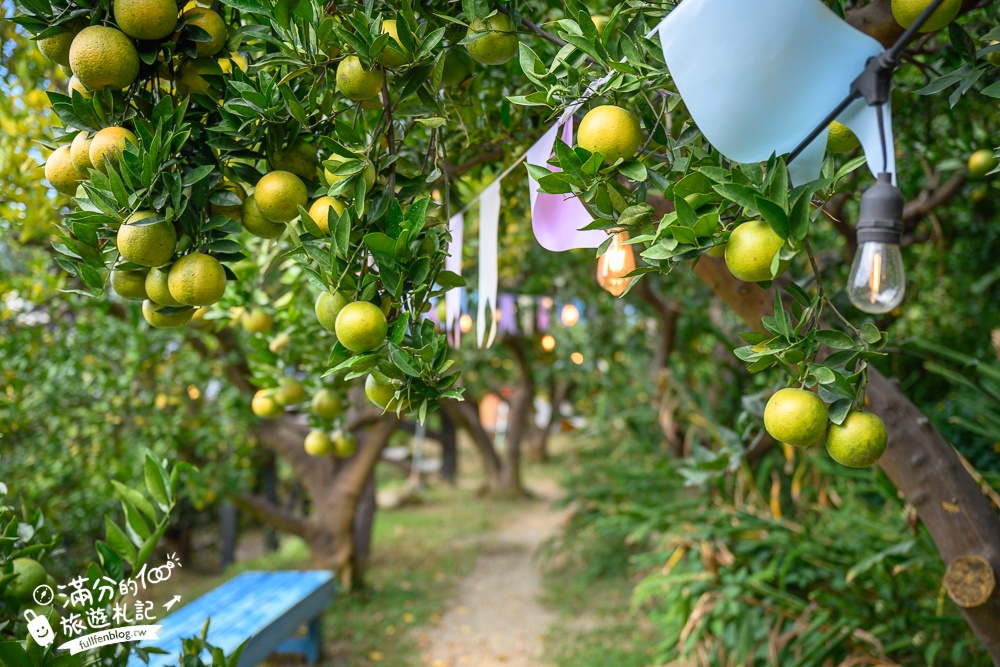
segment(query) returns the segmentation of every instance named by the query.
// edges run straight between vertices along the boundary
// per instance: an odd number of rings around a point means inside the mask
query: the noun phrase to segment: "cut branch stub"
[[[971,608],[980,606],[986,603],[996,588],[996,578],[992,567],[988,560],[978,555],[958,556],[948,565],[944,579],[945,588],[953,601],[963,608]]]

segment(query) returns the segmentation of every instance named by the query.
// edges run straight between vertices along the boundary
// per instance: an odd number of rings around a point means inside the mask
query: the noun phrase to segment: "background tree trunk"
[[[501,487],[500,471],[502,464],[489,435],[482,426],[475,404],[470,401],[459,401],[448,399],[441,402],[441,409],[450,421],[469,435],[479,454],[482,467],[483,485],[481,492],[488,494],[496,493]]]

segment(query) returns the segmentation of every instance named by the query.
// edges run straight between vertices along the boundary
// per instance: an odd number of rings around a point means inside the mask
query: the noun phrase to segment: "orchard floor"
[[[560,566],[560,557],[548,557],[547,542],[557,536],[568,513],[555,503],[563,493],[556,479],[564,472],[567,459],[562,454],[554,464],[526,467],[524,484],[533,497],[521,501],[478,498],[474,472],[468,471],[458,489],[434,482],[423,491],[422,502],[377,512],[373,540],[373,554],[365,590],[338,596],[324,617],[325,654],[321,667],[359,667],[371,665],[402,667],[642,667],[652,664],[648,657],[649,638],[635,628],[629,609],[630,582],[624,579],[582,581],[573,568]],[[260,556],[262,540],[258,532],[241,537],[241,561],[222,575],[208,576],[186,571],[170,592],[182,594],[186,603],[244,569],[302,568],[308,556],[304,543],[296,538],[284,538],[278,551]],[[391,494],[403,485],[388,465],[379,469],[380,489]],[[267,667],[284,667],[301,663],[290,656],[272,658]],[[463,461],[470,467],[477,461],[469,451]]]

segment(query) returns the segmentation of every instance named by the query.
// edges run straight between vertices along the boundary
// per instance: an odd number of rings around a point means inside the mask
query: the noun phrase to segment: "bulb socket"
[[[876,183],[865,191],[861,198],[857,231],[857,240],[859,245],[868,242],[876,242],[899,245],[903,230],[903,213],[905,200],[901,192],[892,182],[891,175],[884,172],[879,175]]]

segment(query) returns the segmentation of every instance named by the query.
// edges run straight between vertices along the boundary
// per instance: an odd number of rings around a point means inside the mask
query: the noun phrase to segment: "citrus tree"
[[[554,163],[562,172],[534,171],[545,191],[581,196],[601,230],[628,230],[643,259],[637,278],[688,266],[754,330],[736,354],[755,372],[783,371],[796,386],[774,402],[767,424],[776,436],[809,446],[826,434],[833,458],[852,465],[878,462],[920,513],[948,564],[996,567],[996,516],[948,444],[895,386],[875,369],[889,343],[885,320],[863,322],[837,302],[829,278],[843,264],[823,252],[854,232],[848,220],[861,183],[858,161],[827,160],[823,180],[790,190],[783,158],[749,166],[730,163],[711,150],[688,119],[655,45],[643,36],[670,8],[608,4],[597,22],[581,3],[423,3],[296,3],[244,0],[177,7],[168,2],[99,3],[20,1],[18,21],[50,59],[70,68],[69,94],[50,93],[52,112],[61,124],[48,146],[47,175],[51,186],[73,198],[72,210],[60,221],[59,262],[80,292],[100,295],[109,283],[120,296],[143,301],[143,316],[152,326],[182,326],[196,319],[211,331],[193,338],[205,354],[225,357],[230,379],[250,397],[259,388],[257,440],[289,461],[318,505],[338,511],[297,516],[255,496],[241,495],[241,504],[279,527],[305,535],[322,561],[350,574],[356,504],[399,414],[424,417],[441,402],[459,396],[443,336],[420,318],[430,300],[461,281],[443,270],[447,220],[472,192],[467,183],[486,182],[551,123],[559,109],[587,98],[576,146],[557,143]],[[992,25],[987,10],[967,4],[945,38],[924,39],[909,87],[932,95],[953,87],[952,104],[990,94]],[[308,426],[289,408],[304,396],[278,375],[301,376],[317,391],[323,374],[338,397],[362,391],[344,384],[364,377],[373,412],[355,407],[334,418],[313,414],[318,429],[371,426],[358,451],[345,460],[313,457],[302,449]],[[950,178],[915,163],[900,175],[914,202],[905,213],[911,235],[923,234],[918,224],[960,192],[967,176],[959,163]],[[887,1],[858,6],[828,3],[887,44],[903,30]],[[246,340],[228,327],[234,308],[247,308],[244,326],[259,330],[254,305],[287,330]],[[968,606],[966,617],[995,654],[996,605]],[[338,448],[336,439],[314,434],[308,444],[315,453]],[[911,137],[926,152],[937,145],[912,125]],[[950,149],[970,153],[975,133],[968,131]],[[934,95],[927,118],[941,117],[946,96]],[[615,74],[591,96],[587,87],[612,69]],[[784,433],[787,415],[808,417]],[[780,284],[781,296],[754,286]],[[726,261],[706,256],[726,246]],[[981,580],[986,602],[997,594]]]
[[[742,335],[746,345],[734,351],[753,374],[778,369],[791,385],[772,394],[763,412],[763,425],[774,439],[802,448],[824,442],[831,458],[851,468],[879,464],[920,513],[950,569],[944,583],[996,660],[1000,658],[996,637],[999,617],[989,609],[996,593],[991,572],[995,568],[997,514],[946,441],[875,366],[885,357],[888,325],[904,311],[875,319],[846,309],[835,284],[847,267],[811,245],[835,240],[832,230],[847,237],[849,252],[854,252],[853,227],[848,221],[861,178],[856,171],[864,161],[827,157],[820,180],[790,188],[785,160],[779,156],[763,164],[732,164],[704,142],[687,114],[663,64],[660,45],[644,37],[662,14],[623,7],[613,8],[608,24],[596,24],[585,6],[567,2],[568,16],[555,24],[551,40],[567,44],[554,59],[543,59],[525,44],[521,48],[522,70],[536,82],[539,91],[516,99],[518,104],[547,106],[556,112],[582,99],[588,103],[573,147],[557,141],[552,173],[540,165],[530,166],[544,191],[578,196],[595,218],[590,227],[628,233],[645,263],[634,272],[634,285],[651,273],[667,274],[689,265],[754,331]],[[991,61],[997,27],[988,12],[954,2],[941,9],[924,31],[948,30],[948,39],[924,39],[924,56],[906,76],[911,91],[928,96],[955,87],[947,103],[994,104],[996,67]],[[926,159],[900,171],[913,200],[903,213],[909,234],[917,235],[921,222],[959,193],[967,177],[982,177],[998,165],[991,150],[976,153],[965,172],[963,158],[979,148],[973,132],[965,131],[962,140],[949,148],[964,156],[934,166]],[[833,8],[857,26],[890,45],[929,2],[878,2],[856,8],[834,1]],[[830,149],[852,150],[857,144],[840,129],[832,133]],[[926,151],[933,140],[904,123],[904,137]],[[980,336],[976,348],[990,355],[989,335]],[[922,114],[902,112],[910,123]]]

